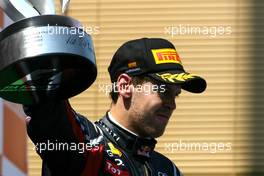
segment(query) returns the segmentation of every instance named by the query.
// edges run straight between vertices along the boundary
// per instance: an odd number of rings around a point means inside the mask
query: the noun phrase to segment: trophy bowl
[[[88,88],[95,80],[97,75],[96,61],[93,44],[90,35],[86,33],[84,29],[78,21],[70,17],[57,15],[42,15],[23,19],[16,22],[4,29],[0,34],[0,97],[12,102],[24,104],[33,104],[60,99],[66,99],[76,95]]]

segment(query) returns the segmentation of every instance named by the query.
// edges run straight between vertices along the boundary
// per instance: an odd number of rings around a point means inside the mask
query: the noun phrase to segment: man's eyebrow
[[[165,89],[169,91],[173,91],[175,88],[175,87],[169,85],[165,85]],[[181,88],[179,85],[179,88],[176,88],[176,91],[175,95],[180,95],[182,91],[181,92]]]

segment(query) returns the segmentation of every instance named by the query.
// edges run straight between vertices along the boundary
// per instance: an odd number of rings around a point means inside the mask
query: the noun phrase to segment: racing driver
[[[171,160],[154,150],[157,141],[154,139],[162,136],[173,112],[176,108],[176,98],[183,90],[194,93],[202,93],[206,88],[206,82],[202,77],[186,72],[183,67],[181,60],[173,44],[167,40],[159,38],[143,38],[125,42],[115,53],[108,68],[112,84],[112,89],[110,95],[112,101],[110,108],[102,118],[94,123],[72,109],[68,100],[61,100],[49,102],[28,106],[24,106],[24,111],[28,117],[27,130],[29,136],[36,146],[36,150],[42,159],[42,176],[62,176],[60,175],[78,176],[180,176],[181,172]],[[84,150],[80,150],[81,145]]]

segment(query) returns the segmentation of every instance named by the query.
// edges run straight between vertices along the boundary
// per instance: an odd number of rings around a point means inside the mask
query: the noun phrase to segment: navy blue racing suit
[[[45,176],[96,176],[180,176],[181,174],[179,170],[172,161],[154,150],[156,140],[152,138],[141,138],[129,132],[110,120],[107,114],[99,120],[93,123],[83,116],[74,111],[67,100],[63,100],[39,104],[31,106],[24,106],[24,111],[31,119],[27,127],[27,131],[29,136],[35,145],[36,150],[42,159],[42,175]]]

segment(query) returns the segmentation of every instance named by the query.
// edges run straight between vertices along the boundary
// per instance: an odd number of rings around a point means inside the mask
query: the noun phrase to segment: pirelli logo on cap
[[[180,58],[175,49],[167,48],[165,49],[152,49],[152,53],[154,57],[156,65],[157,64],[172,63],[176,63],[181,64],[181,62]]]

